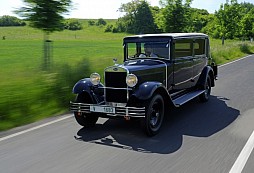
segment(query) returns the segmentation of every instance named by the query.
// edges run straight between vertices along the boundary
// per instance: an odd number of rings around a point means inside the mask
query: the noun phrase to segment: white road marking
[[[247,58],[254,55],[251,55],[253,54],[246,56],[244,57],[231,62],[229,62],[225,64],[218,66],[219,67],[227,66],[228,65],[239,61]]]
[[[250,155],[251,154],[254,147],[254,131],[253,131],[247,142],[241,152],[234,164],[229,173],[241,173],[244,167],[247,162]],[[239,61],[247,58],[251,56],[253,56],[254,55],[249,55],[247,56],[236,60],[219,66],[219,67],[223,67]]]
[[[241,173],[250,155],[251,154],[254,147],[254,131],[253,131],[247,142],[241,152],[234,164],[229,173]]]
[[[58,119],[44,124],[34,127],[31,128],[26,130],[15,133],[8,136],[7,136],[0,138],[0,142],[14,137],[30,132],[46,126],[62,121],[71,117],[73,117],[73,115],[69,115]]]

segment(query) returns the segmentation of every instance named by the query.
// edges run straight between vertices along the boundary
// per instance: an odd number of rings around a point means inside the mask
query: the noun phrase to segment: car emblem
[[[113,68],[114,71],[118,71],[118,68]]]

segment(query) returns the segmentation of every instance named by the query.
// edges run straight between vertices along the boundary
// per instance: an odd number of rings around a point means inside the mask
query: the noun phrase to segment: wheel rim
[[[150,119],[150,124],[152,129],[156,130],[160,126],[161,122],[163,107],[162,102],[160,99],[157,99],[152,106],[151,110]]]
[[[206,83],[205,90],[205,97],[208,98],[210,94],[211,89],[210,85],[210,81],[208,78]]]

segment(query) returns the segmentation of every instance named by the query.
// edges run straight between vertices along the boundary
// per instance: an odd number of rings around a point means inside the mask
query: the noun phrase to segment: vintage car
[[[114,118],[119,117],[126,120],[135,119],[139,119],[142,127],[144,131],[148,136],[152,136],[158,133],[162,125],[165,111],[171,107],[179,107],[194,98],[198,97],[202,103],[208,101],[211,90],[215,85],[215,80],[217,76],[217,67],[212,61],[210,53],[209,39],[207,35],[200,33],[167,33],[163,34],[151,34],[131,36],[123,38],[124,57],[124,61],[121,65],[116,63],[112,66],[105,68],[104,73],[104,84],[101,83],[101,76],[97,73],[92,73],[89,78],[82,79],[76,83],[73,89],[73,93],[77,95],[75,102],[71,102],[70,108],[79,124],[85,127],[89,127],[94,126],[99,117]]]

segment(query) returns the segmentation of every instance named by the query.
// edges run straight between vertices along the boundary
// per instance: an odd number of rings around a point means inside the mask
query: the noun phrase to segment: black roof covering
[[[131,42],[146,41],[153,39],[151,40],[158,41],[167,41],[173,39],[173,40],[185,38],[208,38],[208,35],[201,33],[164,33],[160,34],[146,34],[138,35],[128,36],[124,38],[124,42]]]

